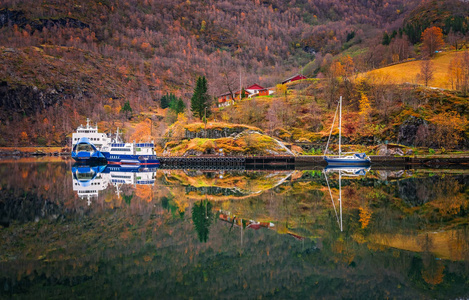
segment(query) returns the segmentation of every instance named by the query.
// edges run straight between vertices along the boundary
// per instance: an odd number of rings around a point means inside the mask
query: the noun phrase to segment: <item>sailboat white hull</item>
[[[356,165],[367,165],[371,164],[371,160],[367,157],[363,158],[355,157],[355,156],[335,157],[329,157],[325,156],[324,158],[326,162],[327,162],[329,166],[333,166]]]

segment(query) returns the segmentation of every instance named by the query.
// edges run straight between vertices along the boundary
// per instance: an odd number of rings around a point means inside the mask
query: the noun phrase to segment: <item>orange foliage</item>
[[[345,75],[345,71],[344,66],[341,64],[342,63],[337,61],[333,63],[332,64],[330,68],[330,72],[331,70],[332,77],[339,77]]]
[[[444,271],[445,267],[441,261],[437,261],[435,265],[431,264],[430,266],[425,267],[423,271],[422,272],[422,276],[425,281],[426,282],[432,285],[437,285],[442,283],[443,281],[444,275]]]
[[[151,139],[151,121],[147,119],[136,126],[134,133],[130,136],[130,140],[139,142],[140,141],[150,141]]]
[[[359,207],[360,212],[359,216],[360,216],[359,222],[361,223],[361,228],[363,229],[367,227],[371,219],[372,212],[370,208],[368,207]]]
[[[150,185],[137,185],[135,195],[141,199],[147,202],[151,202],[152,200],[152,186]]]
[[[461,132],[463,132],[468,123],[468,121],[465,116],[460,116],[457,112],[453,111],[448,111],[435,115],[430,121],[436,125],[436,131],[434,137],[440,146],[444,146],[450,148],[455,147],[462,138]]]
[[[422,41],[423,51],[426,56],[433,56],[437,50],[442,49],[440,48],[444,45],[442,29],[438,27],[432,26],[434,27],[427,28],[422,34]]]

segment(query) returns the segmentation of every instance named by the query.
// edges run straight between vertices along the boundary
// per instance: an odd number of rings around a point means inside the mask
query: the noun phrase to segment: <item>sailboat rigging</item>
[[[342,104],[342,95],[340,98],[334,117],[331,127],[330,134],[326,146],[324,154],[324,160],[327,162],[329,166],[337,166],[360,165],[369,165],[371,162],[370,158],[364,153],[342,152],[341,143],[341,136]],[[327,156],[327,153],[332,134],[332,133],[337,115],[339,112],[339,123],[338,127],[339,131],[339,149],[338,156]]]
[[[326,167],[323,171],[326,181],[328,187],[329,193],[332,203],[339,227],[341,232],[343,231],[342,203],[342,176],[349,177],[354,177],[365,176],[368,171],[370,170],[370,166],[348,166],[346,167]],[[338,182],[339,186],[339,192],[337,201],[339,206],[339,215],[337,212],[336,204],[335,204],[331,189],[328,178],[327,173],[332,172],[339,172],[339,178]]]

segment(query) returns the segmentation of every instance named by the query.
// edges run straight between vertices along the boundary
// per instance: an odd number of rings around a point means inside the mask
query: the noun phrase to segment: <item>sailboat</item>
[[[341,145],[341,129],[342,107],[342,95],[340,98],[332,124],[328,142],[327,142],[324,154],[324,159],[328,164],[328,166],[336,166],[365,165],[369,165],[371,162],[370,158],[364,153],[342,152]],[[338,125],[339,133],[339,151],[338,156],[327,156],[327,152],[332,133],[337,115],[339,112],[339,127]]]

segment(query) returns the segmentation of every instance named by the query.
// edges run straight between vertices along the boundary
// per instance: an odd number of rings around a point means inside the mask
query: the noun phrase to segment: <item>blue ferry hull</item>
[[[106,160],[105,156],[99,151],[96,148],[89,140],[88,138],[81,138],[73,148],[72,153],[71,151],[71,156],[76,162],[81,163],[98,163],[105,162]],[[80,149],[79,146],[86,146],[89,147],[85,150]]]

